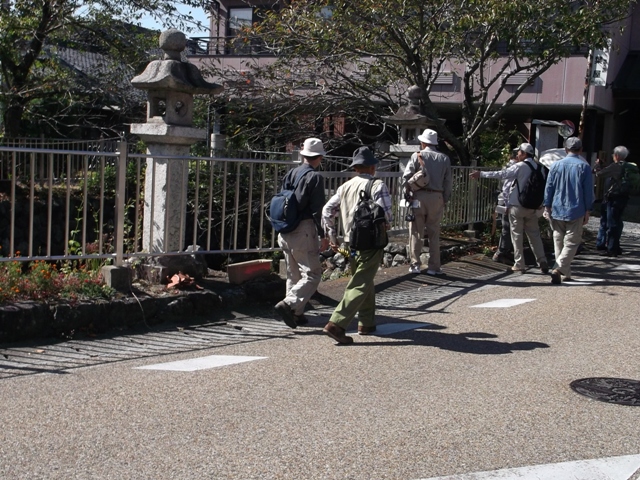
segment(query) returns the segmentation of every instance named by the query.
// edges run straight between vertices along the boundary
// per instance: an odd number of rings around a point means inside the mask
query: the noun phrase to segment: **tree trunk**
[[[13,138],[22,136],[25,134],[22,130],[22,119],[25,108],[25,102],[12,100],[9,101],[3,114],[4,135],[8,138]]]

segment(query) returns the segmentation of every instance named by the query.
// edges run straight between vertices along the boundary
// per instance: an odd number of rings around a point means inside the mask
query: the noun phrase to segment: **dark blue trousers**
[[[620,239],[623,227],[622,215],[628,201],[628,196],[611,196],[601,203],[601,210],[600,225],[596,241],[596,247],[601,250],[607,250],[607,252],[619,255],[621,252]]]

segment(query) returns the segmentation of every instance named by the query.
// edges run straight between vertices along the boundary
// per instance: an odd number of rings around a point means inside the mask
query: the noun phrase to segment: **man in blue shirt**
[[[551,283],[560,284],[563,276],[568,281],[571,277],[570,265],[582,240],[583,226],[588,222],[593,200],[594,183],[590,165],[579,155],[582,150],[582,141],[576,137],[570,137],[565,140],[566,157],[552,164],[547,179],[543,204],[545,208],[544,217],[549,219],[553,234],[556,263],[551,274]]]

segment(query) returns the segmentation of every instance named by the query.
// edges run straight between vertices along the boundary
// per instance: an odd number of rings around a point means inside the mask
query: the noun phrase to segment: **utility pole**
[[[587,106],[590,92],[591,82],[591,73],[593,65],[593,49],[590,49],[588,54],[587,63],[584,91],[583,96],[582,107],[579,124],[578,131],[578,138],[583,139],[585,119]]]

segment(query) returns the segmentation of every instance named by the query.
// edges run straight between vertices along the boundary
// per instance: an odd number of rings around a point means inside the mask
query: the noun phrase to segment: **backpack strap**
[[[297,176],[292,179],[290,179],[286,182],[283,182],[282,190],[283,190],[287,189],[285,188],[287,184],[291,184],[291,186],[290,190],[291,190],[295,191],[303,177],[308,173],[312,171],[314,171],[312,167],[307,168],[309,169],[304,169],[299,172]],[[291,180],[293,180],[292,184]]]
[[[378,179],[374,177],[369,180],[368,181],[365,187],[365,189],[360,192],[360,198],[366,200],[371,200],[372,198],[372,189],[373,185]]]
[[[535,167],[525,160],[524,159],[523,163],[527,164],[532,171],[531,174],[534,174],[537,170],[537,168]],[[520,189],[518,180],[516,177],[515,182],[514,182],[518,192],[518,197],[520,194]],[[540,168],[540,166],[537,167]]]

